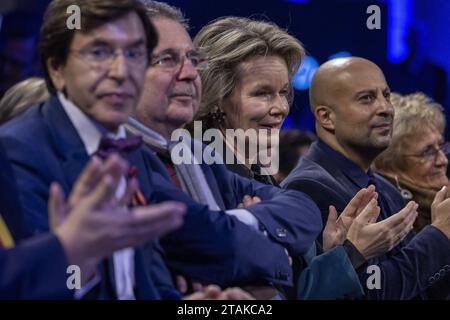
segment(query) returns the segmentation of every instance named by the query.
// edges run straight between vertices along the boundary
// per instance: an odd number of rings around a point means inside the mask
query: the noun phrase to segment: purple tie
[[[94,154],[98,156],[102,159],[105,159],[113,153],[117,153],[121,154],[132,151],[138,148],[142,143],[142,136],[131,136],[127,138],[115,139],[107,137],[102,137],[97,152]]]

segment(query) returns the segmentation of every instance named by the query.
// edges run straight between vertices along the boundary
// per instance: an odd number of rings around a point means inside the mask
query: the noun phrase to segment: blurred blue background
[[[450,1],[446,0],[293,0],[228,0],[224,1],[198,0],[172,0],[166,2],[182,9],[190,20],[192,37],[196,34],[201,27],[213,19],[227,15],[247,16],[268,19],[287,29],[303,43],[307,51],[308,55],[294,81],[296,92],[293,109],[284,127],[293,127],[305,130],[314,131],[313,119],[309,109],[307,92],[310,79],[319,65],[333,57],[349,55],[365,57],[377,63],[384,71],[388,82],[392,90],[405,94],[417,91],[423,91],[445,107],[447,122],[450,122],[450,24],[448,20],[450,16]],[[36,46],[38,31],[48,0],[0,0],[0,95],[13,84],[32,75],[40,75]],[[366,12],[369,5],[378,5],[381,11],[381,29],[369,30],[365,24],[371,13]],[[449,129],[445,136],[449,138]]]

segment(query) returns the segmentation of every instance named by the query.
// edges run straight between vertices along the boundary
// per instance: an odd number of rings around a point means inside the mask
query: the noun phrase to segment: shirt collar
[[[373,172],[370,170],[366,173],[362,168],[339,152],[337,151],[320,139],[318,139],[317,145],[327,156],[326,162],[331,163],[340,170],[350,179],[354,181],[360,188],[365,188],[369,185],[369,181],[373,176]]]
[[[83,143],[86,151],[89,156],[93,155],[98,149],[101,138],[105,135],[114,139],[125,138],[126,134],[124,126],[120,126],[116,134],[109,132],[99,124],[95,122],[91,119],[83,112],[73,102],[66,98],[62,92],[58,92],[57,95],[62,106],[75,128]]]

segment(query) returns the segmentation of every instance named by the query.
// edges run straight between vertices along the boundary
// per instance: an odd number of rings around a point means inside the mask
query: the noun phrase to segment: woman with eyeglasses
[[[375,169],[397,187],[406,201],[413,200],[419,204],[419,214],[414,225],[416,231],[420,231],[424,227],[431,223],[431,205],[436,194],[442,187],[448,185],[448,179],[446,173],[448,162],[446,155],[450,152],[449,144],[444,142],[443,135],[445,127],[445,119],[442,107],[433,101],[422,93],[417,93],[403,96],[393,93],[390,99],[395,109],[395,113],[391,145],[375,160]]]

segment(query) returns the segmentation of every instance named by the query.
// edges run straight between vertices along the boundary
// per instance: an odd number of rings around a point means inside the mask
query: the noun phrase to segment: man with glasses
[[[376,186],[381,212],[377,220],[384,220],[401,210],[404,205],[402,197],[392,185],[372,171],[371,166],[375,158],[388,147],[391,140],[394,109],[390,101],[390,91],[382,71],[373,62],[360,58],[352,57],[332,60],[322,65],[314,75],[310,90],[311,107],[316,119],[316,128],[319,140],[312,145],[308,154],[301,159],[299,164],[281,184],[285,187],[303,191],[311,196],[321,210],[324,219],[328,213],[328,207],[333,204],[339,213],[358,190],[372,184]],[[410,299],[418,297],[425,298],[427,293],[432,293],[434,297],[447,297],[450,290],[450,202],[447,187],[438,192],[432,206],[432,224],[413,237],[413,232],[389,252],[368,261],[369,266],[373,265],[371,269],[365,267],[357,270],[362,283],[367,284],[364,289],[368,299]]]
[[[197,71],[209,67],[206,55],[195,48],[187,31],[186,21],[179,10],[164,3],[153,1],[143,1],[150,19],[157,30],[159,41],[153,53],[150,67],[147,71],[143,94],[138,105],[133,119],[129,121],[127,127],[132,133],[144,135],[144,140],[157,154],[162,161],[173,184],[199,203],[207,205],[211,211],[223,210],[227,213],[226,218],[234,225],[244,224],[245,228],[235,230],[238,247],[237,254],[241,255],[239,269],[250,271],[245,265],[248,259],[263,273],[276,275],[272,283],[291,286],[292,279],[290,272],[280,271],[290,269],[285,249],[292,255],[298,256],[306,252],[320,226],[320,216],[315,204],[300,193],[263,185],[242,178],[229,172],[224,165],[174,165],[169,150],[175,143],[171,138],[172,133],[192,120],[199,106],[201,95],[201,80]],[[186,258],[183,252],[184,248],[176,243],[165,238],[161,242],[167,254],[167,262],[176,272],[204,281],[211,279],[208,271],[209,267],[204,259],[198,260],[194,257]],[[264,201],[246,210],[238,207],[241,202],[246,206],[250,205],[254,196],[260,197]],[[256,278],[247,278],[246,282],[259,282],[263,285],[267,276]],[[235,275],[233,281],[241,285],[246,284]],[[198,150],[203,150],[201,142],[195,141]],[[265,236],[263,230],[270,236]]]
[[[39,41],[40,56],[48,89],[51,95],[49,100],[2,127],[0,131],[0,140],[12,165],[17,182],[26,225],[34,234],[50,231],[47,211],[50,183],[59,182],[65,194],[69,194],[82,170],[92,155],[100,154],[99,143],[106,138],[125,139],[125,131],[122,126],[140,96],[146,67],[151,53],[157,41],[157,37],[140,3],[134,0],[109,1],[105,0],[56,0],[51,2],[45,14]],[[110,259],[99,264],[101,279],[96,278],[82,291],[89,291],[91,286],[96,288],[88,297],[128,299],[160,298],[152,279],[148,275],[149,269],[142,249],[125,248],[115,252]],[[67,22],[70,16],[66,9],[72,5],[78,5],[81,13],[81,30],[69,28]],[[122,175],[116,194],[119,205],[128,198],[126,178]]]
[[[35,234],[49,231],[47,208],[50,183],[56,180],[68,195],[77,177],[90,158],[95,155],[102,159],[115,152],[122,154],[131,165],[129,173],[122,177],[116,195],[119,204],[127,205],[127,181],[136,176],[140,187],[133,195],[131,203],[136,206],[175,200],[185,203],[187,208],[183,226],[166,239],[180,250],[180,259],[196,262],[197,272],[204,275],[208,283],[215,283],[225,287],[239,283],[251,283],[256,279],[266,283],[276,282],[289,285],[293,281],[287,257],[282,249],[271,243],[262,243],[259,252],[250,252],[239,244],[242,239],[257,240],[247,235],[248,227],[219,210],[211,210],[197,203],[171,184],[163,166],[156,157],[139,146],[139,137],[127,135],[124,125],[142,92],[145,73],[158,38],[139,0],[55,0],[48,7],[42,28],[39,45],[48,89],[52,95],[48,101],[34,108],[0,128],[0,137],[17,179],[25,221]],[[135,299],[180,298],[180,294],[174,290],[162,259],[158,244],[151,243],[144,248],[127,248],[117,252],[100,266],[101,281],[95,296],[102,298]],[[66,23],[68,18],[67,7],[77,5],[81,11],[81,30],[67,28]],[[135,225],[137,234],[145,230]],[[256,238],[265,240],[263,235],[255,233]],[[259,256],[260,265],[254,262],[255,256]]]

